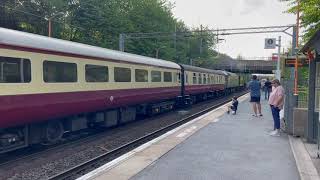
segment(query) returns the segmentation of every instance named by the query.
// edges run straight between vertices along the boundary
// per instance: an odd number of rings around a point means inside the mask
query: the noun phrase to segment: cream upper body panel
[[[153,66],[158,66],[166,68],[180,69],[179,65],[173,62],[142,56],[123,52],[102,48],[84,44],[48,37],[29,33],[12,30],[4,28],[0,28],[0,45],[7,45],[25,48],[30,48],[47,51],[54,52],[64,53],[76,55],[80,55],[90,57],[120,61],[124,61],[133,64],[143,64]]]
[[[186,73],[188,78],[188,83],[187,81],[186,85],[220,85],[225,83],[223,78],[224,76],[219,74],[209,73],[202,73],[190,71],[185,71],[185,75]],[[201,78],[201,83],[199,83],[199,75]],[[205,78],[203,77],[206,77],[206,81],[204,81]],[[206,82],[205,84],[203,83]]]
[[[18,58],[29,59],[31,63],[31,83],[0,83],[0,95],[34,94],[43,93],[56,93],[90,91],[108,90],[127,89],[149,88],[172,87],[180,86],[179,82],[174,80],[174,76],[181,71],[178,69],[164,68],[160,67],[137,64],[120,63],[112,61],[105,61],[87,59],[83,59],[72,57],[54,55],[13,50],[4,49],[0,49],[0,56]],[[46,83],[43,79],[43,61],[51,61],[71,63],[77,64],[77,82],[71,83]],[[99,65],[108,67],[109,75],[109,82],[86,82],[85,75],[85,65]],[[114,67],[130,68],[131,72],[131,82],[114,82]],[[135,82],[135,69],[142,69],[148,71],[148,82]],[[162,77],[161,82],[151,82],[151,71],[161,71]],[[172,72],[172,82],[164,82],[163,77],[164,72]]]

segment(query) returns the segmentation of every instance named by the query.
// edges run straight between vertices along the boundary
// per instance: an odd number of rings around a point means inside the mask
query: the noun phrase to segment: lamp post
[[[50,17],[46,18],[47,21],[48,19],[48,36],[51,37],[52,37],[52,19],[57,16],[62,14],[64,13],[60,12],[56,14],[55,14]]]

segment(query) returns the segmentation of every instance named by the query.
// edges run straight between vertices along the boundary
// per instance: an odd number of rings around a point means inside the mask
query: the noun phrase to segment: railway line
[[[72,142],[63,144],[37,152],[33,153],[29,155],[8,161],[3,163],[0,167],[1,178],[8,179],[8,178],[19,179],[74,179],[91,170],[107,162],[112,160],[138,146],[190,120],[223,104],[230,101],[231,94],[230,96],[199,103],[191,109],[187,109],[189,113],[183,113],[176,111],[163,114],[140,121],[138,121],[115,128],[102,133],[92,135],[88,137],[76,140]],[[240,95],[244,92],[236,93],[236,95]],[[129,133],[131,134],[130,136],[126,135]]]

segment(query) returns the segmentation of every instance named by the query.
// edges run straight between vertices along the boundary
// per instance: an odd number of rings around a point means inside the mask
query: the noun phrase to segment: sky
[[[186,25],[190,27],[200,27],[200,25],[206,26],[211,29],[215,29],[251,27],[278,26],[295,24],[296,19],[295,15],[285,13],[288,7],[286,2],[279,2],[279,0],[168,0],[174,4],[173,12],[175,17],[185,22]],[[282,44],[281,51],[286,50],[290,45],[291,41],[291,37],[283,33],[268,33],[270,34],[236,35],[220,37],[226,40],[220,42],[216,48],[219,52],[227,54],[230,56],[236,58],[239,54],[243,57],[268,57],[272,55],[272,53],[277,53],[277,49],[271,50],[265,50],[264,48],[265,38],[277,38],[281,35]],[[287,32],[292,33],[291,29]]]

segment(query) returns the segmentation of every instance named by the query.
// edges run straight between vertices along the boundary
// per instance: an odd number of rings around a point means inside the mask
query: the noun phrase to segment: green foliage
[[[300,0],[301,24],[306,30],[305,34],[304,35],[304,40],[306,41],[318,30],[320,30],[320,0]],[[287,12],[290,13],[296,14],[297,12],[297,0],[279,0],[282,1],[289,2],[290,7]]]
[[[213,63],[214,58],[217,54],[213,49],[215,44],[214,35],[206,31],[200,32],[192,32],[190,31],[200,31],[200,29],[189,29],[183,22],[178,20],[173,16],[172,11],[173,5],[166,0],[49,0],[2,0],[0,3],[0,19],[5,19],[7,22],[1,21],[0,26],[34,33],[44,35],[48,35],[48,19],[52,19],[52,33],[53,37],[87,44],[112,49],[118,49],[119,45],[119,35],[122,33],[137,33],[160,32],[172,33],[173,36],[143,39],[132,39],[126,40],[125,47],[126,52],[152,57],[157,57],[163,59],[189,64],[191,58],[196,66],[197,65],[205,67]],[[178,32],[189,32],[187,36],[181,36]],[[202,30],[209,30],[205,26]],[[174,37],[175,32],[178,34]]]

